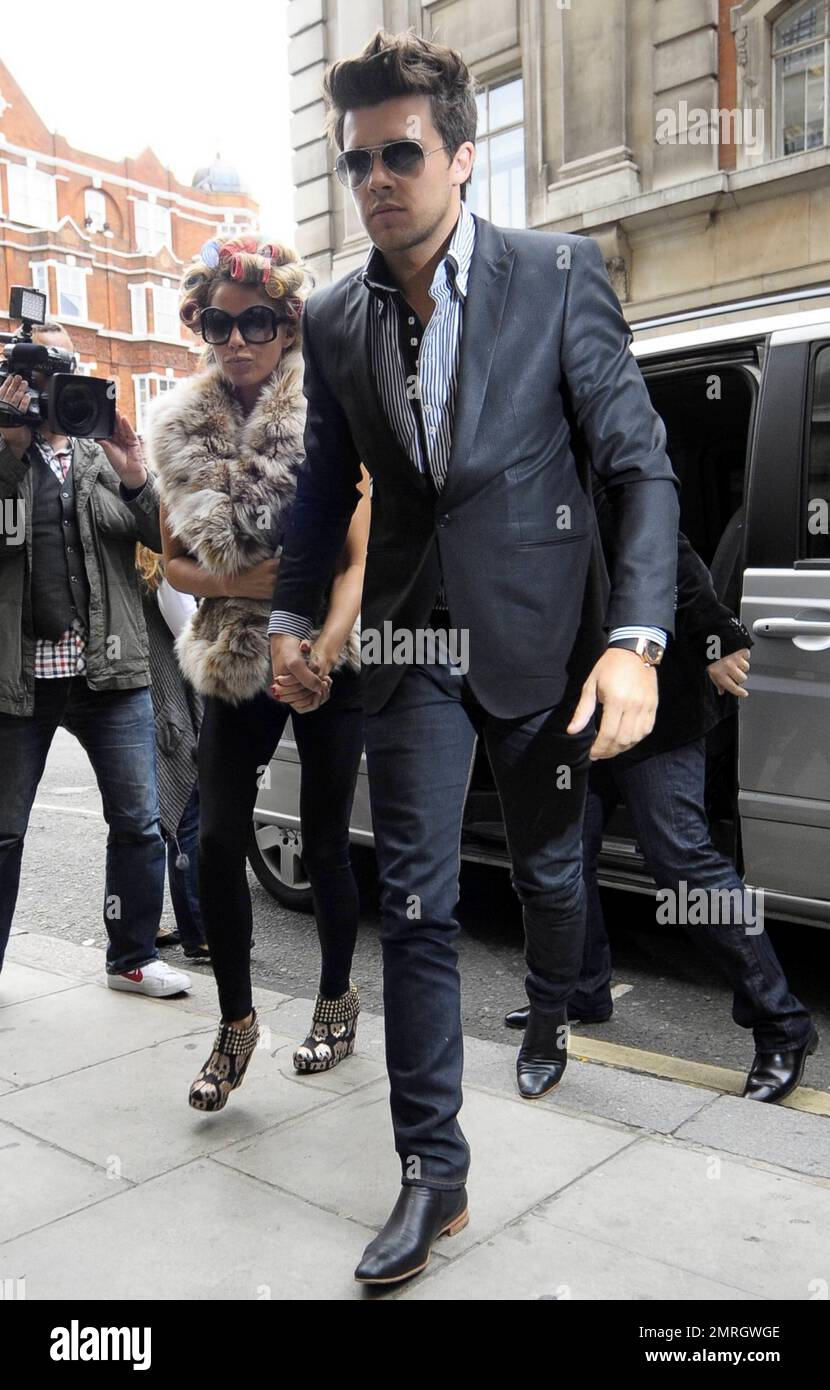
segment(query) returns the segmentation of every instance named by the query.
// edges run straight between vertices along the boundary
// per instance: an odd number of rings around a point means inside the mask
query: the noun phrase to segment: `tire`
[[[248,860],[258,881],[282,905],[293,911],[310,913],[314,910],[311,890],[302,861],[302,843],[299,831],[258,820],[254,817],[248,849]]]

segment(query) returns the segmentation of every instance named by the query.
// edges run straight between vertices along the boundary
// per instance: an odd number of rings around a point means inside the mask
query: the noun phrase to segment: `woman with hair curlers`
[[[202,914],[218,988],[221,1020],[213,1048],[190,1090],[190,1104],[199,1110],[219,1111],[244,1077],[259,1036],[249,977],[252,912],[246,869],[246,850],[258,788],[290,715],[301,764],[301,820],[304,862],[311,883],[322,956],[319,991],[309,1035],[293,1056],[297,1071],[327,1070],[353,1051],[359,1000],[350,972],[360,905],[349,858],[349,818],[363,744],[358,619],[368,527],[369,496],[363,496],[303,657],[325,681],[322,694],[272,686],[267,624],[281,543],[303,458],[304,405],[300,319],[310,277],[296,252],[277,243],[246,237],[210,239],[183,276],[179,315],[207,344],[200,371],[158,402],[150,420],[147,444],[160,481],[165,568],[171,586],[200,598],[199,608],[176,642],[181,669],[206,701],[198,754],[200,802],[199,875]]]

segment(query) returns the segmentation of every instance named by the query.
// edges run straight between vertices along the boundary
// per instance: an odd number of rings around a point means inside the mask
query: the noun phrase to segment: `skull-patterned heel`
[[[293,1066],[298,1073],[328,1071],[354,1051],[357,1020],[360,1009],[360,1002],[357,988],[351,980],[349,990],[336,999],[324,999],[318,994],[315,1004],[310,1033],[293,1054]]]
[[[231,1092],[241,1085],[259,1039],[259,1029],[256,1010],[252,1010],[252,1022],[243,1028],[232,1027],[225,1023],[220,1023],[211,1054],[190,1089],[189,1104],[198,1110],[214,1112],[223,1109]]]

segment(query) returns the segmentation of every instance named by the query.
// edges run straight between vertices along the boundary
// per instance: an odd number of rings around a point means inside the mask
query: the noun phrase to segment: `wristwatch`
[[[657,642],[645,636],[638,637],[620,638],[609,644],[609,648],[622,648],[633,652],[638,655],[643,663],[649,667],[657,667],[663,659],[664,648]]]

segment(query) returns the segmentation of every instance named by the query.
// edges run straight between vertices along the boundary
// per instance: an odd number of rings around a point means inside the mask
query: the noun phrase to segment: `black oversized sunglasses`
[[[276,339],[280,324],[288,322],[285,316],[280,316],[268,305],[251,305],[239,315],[234,316],[215,306],[205,307],[200,314],[200,330],[205,341],[213,346],[227,343],[236,324],[245,343],[266,343]]]
[[[343,151],[335,162],[335,170],[340,181],[344,186],[355,189],[361,186],[371,174],[375,152],[379,152],[385,168],[396,177],[410,178],[419,176],[423,171],[426,158],[440,149],[447,149],[445,144],[426,152],[419,142],[413,139],[400,139],[372,147],[364,147]]]

